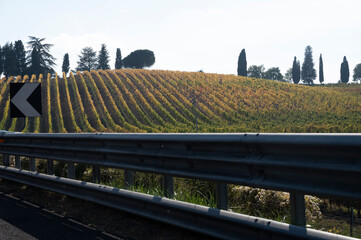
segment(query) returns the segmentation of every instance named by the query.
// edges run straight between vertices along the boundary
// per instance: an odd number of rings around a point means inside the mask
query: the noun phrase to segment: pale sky
[[[123,58],[133,51],[139,49],[148,49],[154,52],[156,60],[151,69],[190,71],[202,70],[208,73],[237,74],[237,62],[240,51],[245,47],[248,65],[264,65],[266,69],[279,66],[283,75],[292,65],[294,55],[303,63],[305,46],[310,45],[313,49],[313,58],[318,75],[319,56],[322,52],[324,67],[325,83],[336,83],[340,78],[340,66],[344,56],[348,59],[351,79],[355,65],[361,62],[361,0],[343,0],[339,1],[329,0],[228,0],[217,1],[207,0],[186,0],[182,1],[162,0],[143,1],[89,0],[58,1],[40,0],[0,0],[0,45],[22,39],[25,46],[29,36],[45,38],[47,43],[52,43],[51,54],[57,58],[55,70],[60,73],[64,54],[69,52],[71,69],[75,69],[81,49],[88,46],[99,52],[102,43],[105,43],[110,54],[110,67],[114,68],[116,48],[120,48]],[[320,83],[317,78],[314,83]]]

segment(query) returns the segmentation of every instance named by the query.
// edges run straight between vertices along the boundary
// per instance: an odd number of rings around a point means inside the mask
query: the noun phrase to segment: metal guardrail
[[[86,188],[90,183],[83,184],[78,181],[9,168],[7,159],[9,155],[31,157],[30,169],[35,172],[35,158],[48,159],[49,166],[48,173],[52,173],[51,164],[52,160],[68,161],[68,177],[74,178],[74,162],[94,165],[95,180],[99,179],[99,167],[121,168],[126,170],[126,183],[132,185],[132,171],[152,172],[164,175],[163,187],[167,196],[171,197],[173,193],[173,176],[202,179],[217,182],[217,206],[221,209],[227,209],[227,184],[231,183],[236,184],[290,192],[292,223],[305,226],[305,217],[304,194],[352,200],[361,200],[361,158],[361,134],[355,134],[36,134],[0,133],[0,151],[3,155],[3,165],[0,169],[0,177],[21,181],[31,185],[38,181],[38,185],[47,189],[72,195],[74,191],[87,191]],[[219,237],[240,239],[240,234],[247,239],[266,239],[269,235],[273,239],[349,239],[349,238],[257,218],[252,223],[252,227],[241,224],[236,216],[245,216],[205,207],[208,216],[188,217],[190,209],[175,200],[175,208],[170,210],[169,214],[162,215],[158,210],[151,213],[144,213],[152,210],[141,204],[138,210],[129,211],[159,220],[175,224]],[[112,203],[101,200],[103,194],[92,192],[85,196],[118,208],[132,209],[107,192],[104,196],[111,199]],[[225,213],[233,219],[235,226],[233,230],[226,224],[220,224]],[[159,198],[153,196],[152,200],[162,205],[164,201],[174,201],[163,198]],[[123,196],[133,197],[135,193],[127,192]],[[201,206],[188,205],[193,210]],[[218,224],[222,225],[221,229],[214,227]],[[212,215],[216,210],[218,218]],[[188,220],[178,224],[183,218]],[[95,187],[100,191],[104,187]],[[265,233],[257,236],[259,231]],[[66,185],[69,181],[75,184]],[[15,166],[19,165],[15,158]],[[55,182],[60,185],[57,189]]]

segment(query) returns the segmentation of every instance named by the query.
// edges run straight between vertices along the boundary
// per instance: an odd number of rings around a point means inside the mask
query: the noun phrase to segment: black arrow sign
[[[10,83],[10,117],[13,118],[36,117],[40,117],[42,113],[41,94],[41,83]]]

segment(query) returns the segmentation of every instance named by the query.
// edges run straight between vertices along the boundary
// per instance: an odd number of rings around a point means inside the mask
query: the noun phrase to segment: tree
[[[238,63],[238,69],[237,67],[238,76],[245,76],[246,78],[247,74],[247,65],[245,49],[242,49],[242,50],[239,56]]]
[[[102,44],[101,46],[101,50],[99,51],[98,58],[98,62],[97,69],[101,69],[103,70],[110,69],[109,62],[109,52],[108,52],[105,44]]]
[[[21,40],[17,40],[19,41],[15,41],[14,51],[15,53],[16,62],[17,74],[15,75],[25,75],[26,69],[27,69],[26,60],[26,54],[24,46]]]
[[[357,64],[353,71],[353,81],[360,81],[361,84],[361,63],[359,64]]]
[[[320,54],[319,65],[319,80],[321,84],[324,82],[323,66],[322,54]]]
[[[38,50],[34,47],[35,48],[31,51],[31,55],[30,59],[31,65],[27,71],[28,71],[28,74],[39,74],[44,71],[43,70],[43,69],[40,62],[41,61],[40,59]]]
[[[311,46],[307,46],[305,50],[305,54],[304,61],[302,65],[302,79],[304,83],[309,84],[313,84],[313,80],[315,80],[317,75],[316,76],[316,71],[314,68],[313,58],[312,54],[312,50]]]
[[[248,69],[247,73],[248,77],[257,78],[263,78],[264,76],[264,74],[265,70],[264,65],[258,65],[260,66],[255,65],[251,65]]]
[[[8,77],[17,75],[17,70],[16,63],[17,65],[16,58],[16,57],[13,44],[11,43],[7,43],[3,46],[2,50],[3,56],[3,71],[4,75],[8,78]]]
[[[155,57],[153,52],[149,50],[145,49],[146,50],[137,50],[131,53],[126,57],[123,59],[123,63],[124,67],[129,68],[138,68],[151,67],[155,62]]]
[[[279,68],[277,67],[273,67],[269,69],[264,73],[264,78],[266,79],[282,81],[283,79],[283,75],[281,73]]]
[[[97,66],[97,62],[96,53],[91,47],[87,47],[83,48],[79,57],[78,65],[76,69],[78,71],[87,71],[96,70]]]
[[[292,70],[292,77],[294,84],[298,84],[301,78],[300,63],[296,58],[295,56],[294,58]]]
[[[116,69],[121,69],[123,66],[122,58],[120,49],[118,48],[117,47],[116,53],[115,68]]]
[[[349,71],[349,67],[348,62],[346,58],[346,56],[344,56],[343,61],[341,65],[341,71],[340,69],[341,78],[342,79],[340,79],[342,83],[347,83],[349,80],[349,75],[350,75]]]
[[[284,76],[284,80],[289,83],[292,83],[292,68],[289,68],[285,74]]]
[[[53,57],[50,53],[50,48],[54,45],[52,44],[42,43],[46,39],[44,38],[39,38],[31,36],[29,36],[30,40],[31,41],[27,42],[29,50],[28,51],[29,57],[28,55],[28,60],[27,64],[29,65],[29,74],[38,74],[42,73],[45,74],[49,73],[53,73],[55,72],[53,68],[56,64],[55,63],[56,58]]]
[[[3,72],[3,53],[1,45],[0,46],[0,79],[1,77],[1,76]]]
[[[63,72],[66,74],[69,72],[70,66],[69,57],[68,53],[66,53],[63,58],[62,71]]]

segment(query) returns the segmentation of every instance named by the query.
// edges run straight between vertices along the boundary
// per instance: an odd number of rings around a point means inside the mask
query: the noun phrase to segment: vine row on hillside
[[[0,129],[18,131],[22,128],[23,120],[9,118],[9,82],[36,82],[42,82],[43,112],[42,118],[28,118],[23,132],[188,132],[195,132],[197,120],[199,132],[361,132],[361,87],[357,85],[350,86],[342,85],[313,87],[227,75],[154,70],[122,69],[77,72],[75,77],[71,72],[68,77],[64,73],[62,78],[48,74],[45,79],[41,74],[37,79],[35,75],[5,79],[0,79],[0,114]]]

